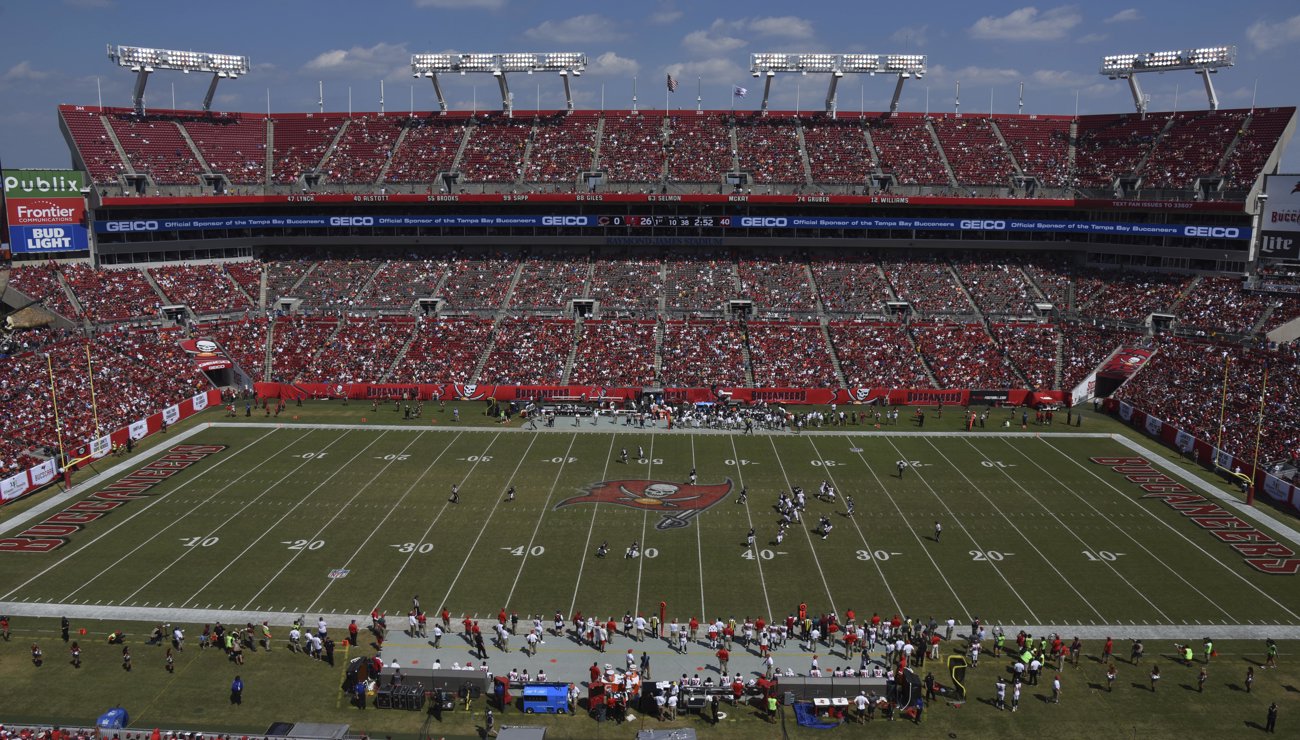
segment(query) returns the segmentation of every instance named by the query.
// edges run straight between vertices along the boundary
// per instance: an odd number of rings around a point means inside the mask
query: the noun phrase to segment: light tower
[[[1103,57],[1099,72],[1111,80],[1122,79],[1127,80],[1137,112],[1145,117],[1148,105],[1147,97],[1143,94],[1137,75],[1142,73],[1190,70],[1202,76],[1210,110],[1217,110],[1219,102],[1211,80],[1211,75],[1217,73],[1219,68],[1230,67],[1235,64],[1236,46],[1215,46],[1173,51],[1110,55]]]
[[[925,55],[887,55],[854,53],[842,54],[820,53],[755,53],[750,56],[752,77],[765,79],[761,111],[766,115],[772,81],[778,72],[809,74],[830,74],[830,79],[825,106],[826,113],[834,119],[837,114],[837,88],[839,80],[847,73],[864,73],[874,76],[878,73],[898,75],[889,111],[895,114],[905,80],[914,75],[919,79],[925,76],[927,59]]]
[[[554,53],[467,53],[463,54],[433,53],[413,54],[410,60],[413,78],[426,77],[431,80],[441,113],[445,114],[449,110],[438,79],[439,73],[489,73],[497,79],[502,98],[502,110],[508,117],[513,115],[513,102],[506,78],[507,73],[514,72],[532,73],[551,71],[557,72],[563,80],[567,110],[572,112],[574,108],[570,85],[570,76],[580,76],[587,66],[586,54],[574,52]]]
[[[187,74],[191,72],[212,73],[212,78],[203,101],[203,111],[209,111],[218,83],[222,79],[236,79],[240,76],[248,74],[250,68],[248,56],[160,49],[109,44],[107,48],[108,57],[119,65],[138,74],[132,95],[133,107],[137,115],[144,115],[144,92],[150,74],[157,70],[173,70]]]

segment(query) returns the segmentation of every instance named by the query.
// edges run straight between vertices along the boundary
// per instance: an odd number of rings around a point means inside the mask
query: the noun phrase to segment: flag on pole
[[[676,92],[678,85],[678,81],[676,80],[669,74],[667,77],[667,81],[666,83],[668,92]]]
[[[748,91],[745,87],[735,86],[733,89],[733,96],[740,98],[746,97]]]

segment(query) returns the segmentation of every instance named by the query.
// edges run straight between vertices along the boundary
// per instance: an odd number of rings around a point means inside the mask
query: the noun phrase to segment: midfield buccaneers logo
[[[733,488],[732,482],[728,477],[723,484],[711,485],[693,485],[651,480],[614,480],[593,484],[585,489],[585,494],[567,499],[558,503],[556,509],[573,504],[588,503],[606,503],[661,513],[663,517],[656,525],[656,529],[667,530],[688,526],[691,518],[720,502],[729,495]]]

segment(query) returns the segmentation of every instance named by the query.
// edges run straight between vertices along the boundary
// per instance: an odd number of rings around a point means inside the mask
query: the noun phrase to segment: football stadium
[[[1291,731],[1300,718],[1300,417],[1300,175],[1285,172],[1296,106],[1225,103],[1274,37],[1252,27],[1250,52],[1229,44],[1100,56],[1100,67],[1077,72],[1132,104],[1043,114],[989,109],[931,104],[929,82],[961,63],[938,48],[862,53],[728,51],[743,79],[687,79],[679,67],[641,67],[628,102],[606,104],[604,75],[617,53],[400,51],[411,103],[332,107],[321,82],[317,109],[223,109],[227,91],[279,72],[239,39],[201,51],[110,44],[97,73],[114,79],[110,103],[81,87],[38,115],[66,156],[4,170],[3,333],[0,337],[0,674],[12,697],[0,704],[0,738],[626,738],[1007,735],[1203,737]],[[796,40],[804,21],[793,16],[715,22],[709,32]],[[1182,101],[1166,108],[1149,92],[1155,73],[1183,79]],[[414,3],[450,18],[471,5],[499,13],[510,3]],[[52,81],[21,61],[0,85]],[[1028,8],[969,27],[977,39],[1024,15]],[[726,86],[725,106],[706,106],[703,85]],[[664,2],[653,23],[677,24],[685,13]],[[882,105],[850,104],[859,81]],[[5,135],[0,150],[11,162],[25,143]],[[1147,22],[1132,8],[1097,23]],[[582,25],[581,16],[524,31]]]

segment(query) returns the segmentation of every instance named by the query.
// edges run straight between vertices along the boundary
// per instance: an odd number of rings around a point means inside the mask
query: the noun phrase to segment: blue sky
[[[377,0],[366,2],[279,0],[209,2],[134,0],[6,0],[0,7],[0,156],[8,167],[67,166],[69,157],[55,122],[58,103],[96,104],[98,79],[106,105],[128,105],[133,75],[112,65],[104,51],[107,43],[247,54],[253,62],[253,74],[220,87],[214,109],[265,111],[268,91],[274,111],[316,111],[318,82],[324,82],[326,110],[347,110],[349,87],[354,110],[376,110],[382,78],[389,112],[434,107],[430,84],[410,78],[409,54],[424,51],[581,51],[589,55],[590,69],[574,84],[578,107],[600,108],[602,89],[606,108],[629,108],[634,75],[642,108],[663,108],[665,74],[671,72],[682,84],[670,105],[693,110],[700,78],[705,108],[728,108],[733,83],[752,88],[737,108],[756,109],[761,93],[748,75],[748,53],[766,51],[923,53],[929,56],[930,75],[907,83],[901,109],[951,111],[957,81],[963,113],[993,111],[1016,112],[1019,83],[1024,83],[1025,113],[1071,114],[1078,99],[1079,113],[1123,112],[1133,108],[1126,85],[1097,75],[1101,55],[1235,43],[1239,51],[1236,67],[1217,75],[1215,82],[1223,107],[1248,107],[1257,88],[1257,106],[1300,104],[1300,7],[1293,2],[1101,2],[1086,4],[967,3],[936,0],[922,4],[904,3],[647,0],[643,2],[589,2],[582,0]],[[1154,111],[1206,107],[1200,80],[1191,72],[1143,77]],[[207,86],[205,77],[155,73],[147,93],[149,107],[170,107],[173,83],[178,107],[197,108]],[[839,87],[841,112],[886,108],[893,85],[887,77],[846,77]],[[774,82],[772,108],[814,110],[824,98],[826,78],[782,76]],[[444,77],[444,89],[453,107],[489,109],[500,105],[490,76]],[[556,108],[563,99],[557,76],[512,77],[518,111],[536,107]],[[1300,151],[1292,146],[1284,170],[1300,172]]]

